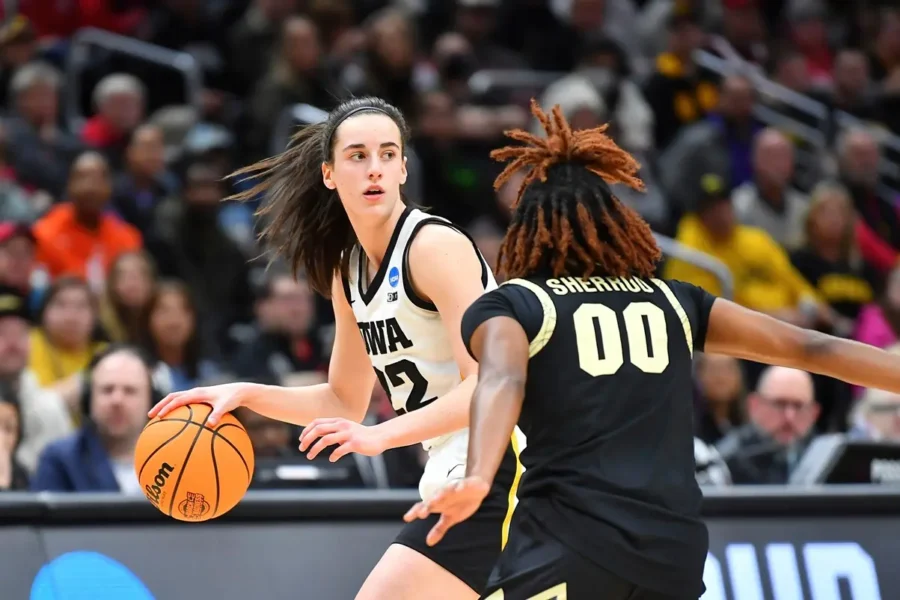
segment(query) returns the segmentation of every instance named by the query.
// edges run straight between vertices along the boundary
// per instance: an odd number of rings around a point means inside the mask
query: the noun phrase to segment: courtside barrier
[[[175,522],[159,514],[146,500],[110,495],[0,494],[0,597],[4,600],[67,600],[75,597],[96,600],[247,600],[349,600],[401,526],[400,515],[417,499],[414,491],[251,492],[233,512],[212,522],[193,524]],[[708,491],[704,508],[710,531],[711,550],[706,567],[707,600],[888,600],[900,598],[900,573],[896,572],[900,549],[900,489],[872,486],[834,486],[827,488],[742,488]]]

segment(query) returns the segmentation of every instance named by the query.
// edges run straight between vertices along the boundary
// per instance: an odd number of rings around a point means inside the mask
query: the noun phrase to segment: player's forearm
[[[452,433],[467,428],[469,421],[469,413],[473,392],[476,386],[477,375],[472,375],[465,379],[454,389],[420,409],[404,414],[375,426],[384,438],[388,448],[393,448],[407,446]]]
[[[480,478],[487,482],[492,483],[509,444],[511,436],[521,413],[525,389],[525,380],[517,377],[498,375],[498,376],[481,376],[473,397],[471,409],[469,443],[466,475]]]
[[[900,356],[863,343],[839,338],[813,331],[803,331],[802,350],[796,364],[790,366],[842,380],[856,385],[881,389],[900,394]]]
[[[366,407],[356,407],[352,404],[341,400],[329,383],[297,387],[285,387],[269,385],[254,386],[242,405],[268,418],[303,426],[318,418],[339,417],[359,422],[365,415]]]

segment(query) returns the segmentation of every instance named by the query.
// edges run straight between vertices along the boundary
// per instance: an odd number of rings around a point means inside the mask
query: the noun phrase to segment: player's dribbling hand
[[[490,484],[480,477],[472,476],[464,479],[448,483],[429,500],[420,502],[413,506],[404,516],[404,521],[411,522],[417,519],[425,519],[431,514],[440,514],[441,516],[437,523],[431,530],[426,538],[426,542],[429,546],[433,546],[439,542],[450,528],[472,516],[478,509],[490,490]]]
[[[385,441],[376,427],[363,425],[347,419],[334,417],[317,419],[309,423],[304,429],[299,439],[300,443],[299,448],[301,452],[306,452],[308,457],[311,461],[321,452],[330,446],[338,446],[329,457],[330,462],[335,462],[344,456],[352,452],[368,456],[374,456],[382,453],[387,449]]]
[[[205,387],[199,387],[169,394],[151,409],[148,415],[151,419],[155,417],[162,417],[179,407],[191,404],[204,403],[211,405],[213,409],[205,424],[215,426],[224,414],[228,413],[241,406],[248,396],[247,391],[253,388],[254,384],[238,382]]]

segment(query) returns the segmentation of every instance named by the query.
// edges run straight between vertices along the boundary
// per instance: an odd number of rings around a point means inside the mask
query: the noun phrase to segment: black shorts
[[[510,502],[514,495],[520,472],[515,455],[510,449],[504,458],[491,490],[476,513],[466,520],[449,529],[442,540],[432,548],[425,543],[426,536],[439,519],[439,515],[430,515],[427,519],[414,521],[405,525],[393,542],[417,551],[445,569],[480,594],[484,591],[489,577],[502,551],[505,533],[508,529],[512,513]]]
[[[529,518],[517,514],[511,527],[507,545],[490,577],[487,587],[482,596],[482,600],[526,600],[537,598],[544,600],[555,600],[564,598],[568,600],[697,600],[675,594],[670,596],[642,588],[583,558],[551,536]]]

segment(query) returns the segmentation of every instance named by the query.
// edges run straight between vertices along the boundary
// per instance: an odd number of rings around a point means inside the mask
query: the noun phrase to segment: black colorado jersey
[[[469,308],[462,322],[463,338],[467,346],[476,327],[495,315],[513,317],[524,327],[530,341],[530,360],[523,408],[518,424],[528,444],[519,456],[524,467],[517,510],[541,524],[549,534],[578,553],[635,584],[664,593],[702,594],[702,573],[708,549],[708,532],[700,517],[702,496],[694,474],[692,395],[692,354],[703,349],[709,314],[715,298],[698,287],[680,282],[654,279],[589,277],[515,279],[483,296]]]

